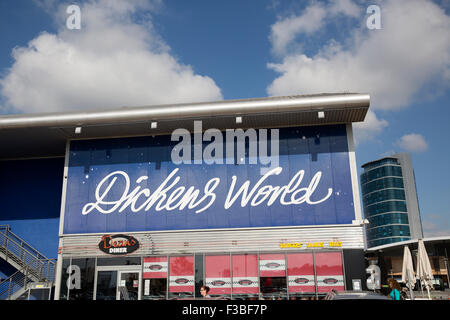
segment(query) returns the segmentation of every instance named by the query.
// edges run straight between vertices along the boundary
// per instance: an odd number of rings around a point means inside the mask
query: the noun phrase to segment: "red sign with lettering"
[[[104,235],[101,240],[99,244],[99,249],[104,252],[108,254],[117,255],[122,255],[131,253],[135,251],[139,248],[139,243],[137,239],[131,236],[120,234],[117,235]]]

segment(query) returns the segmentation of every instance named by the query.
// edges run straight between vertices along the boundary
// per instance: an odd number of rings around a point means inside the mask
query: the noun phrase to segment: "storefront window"
[[[147,300],[165,300],[166,298],[167,286],[167,278],[162,278],[160,279],[145,279],[144,282],[144,294],[142,295],[142,299]]]
[[[69,285],[69,300],[93,300],[93,291],[95,271],[95,258],[85,258],[83,259],[72,259],[69,267],[69,278],[70,276]]]
[[[169,258],[169,299],[174,299],[193,298],[194,296],[195,281],[194,280],[194,256],[174,256]]]
[[[166,299],[167,287],[168,258],[165,256],[160,257],[145,257],[143,261],[143,280],[144,282],[142,298],[146,300],[162,300]]]
[[[92,300],[93,296],[93,290],[95,271],[95,258],[84,258],[80,259],[64,259],[62,269],[60,293],[59,300]]]
[[[344,286],[343,267],[342,258],[341,252],[322,252],[318,253],[315,253],[316,275],[317,279],[317,293],[327,293],[334,289],[338,291],[341,291],[345,289]]]
[[[96,300],[116,300],[117,296],[117,271],[99,271],[97,275],[97,285]]]
[[[259,288],[258,267],[257,254],[238,254],[236,255],[232,255],[232,289],[233,299],[240,300],[255,300],[259,298]]]
[[[69,264],[70,266],[70,259],[63,259],[62,268],[61,280],[60,291],[59,299],[62,300],[68,300],[68,284],[69,274],[70,270],[68,270]],[[74,281],[74,280],[75,279],[71,280]]]
[[[135,257],[124,257],[100,258],[63,259],[60,294],[60,300],[92,300],[95,291],[97,300],[112,300],[121,299],[130,300],[201,299],[200,288],[203,284],[210,288],[209,294],[212,299],[257,300],[313,300],[324,296],[333,289],[340,291],[344,290],[343,260],[341,251],[312,251],[272,253],[212,254],[198,253],[194,255]],[[129,265],[136,265],[142,261],[142,267],[123,267]],[[96,289],[94,281],[97,276]],[[140,277],[142,271],[142,284]]]
[[[122,265],[120,266],[127,265],[140,265],[141,263],[141,258],[139,257],[117,257],[113,258],[98,258],[97,263],[98,266],[117,266]]]
[[[210,287],[209,296],[214,297],[230,298],[231,292],[231,259],[230,255],[205,255],[205,280],[206,286]]]
[[[290,299],[308,300],[315,297],[316,285],[315,280],[313,253],[289,253],[286,255],[288,278],[288,290]]]
[[[261,296],[263,299],[282,300],[287,299],[286,265],[285,256],[284,254],[260,254],[259,258],[260,288]]]
[[[262,299],[269,300],[287,300],[287,288],[286,277],[261,277],[260,280],[261,291],[261,295]]]

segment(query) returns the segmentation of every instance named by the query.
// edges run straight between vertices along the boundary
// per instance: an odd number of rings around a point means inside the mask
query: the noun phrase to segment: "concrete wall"
[[[404,182],[404,187],[407,205],[408,217],[410,228],[411,239],[419,239],[423,238],[422,226],[419,207],[417,194],[415,180],[414,172],[412,164],[411,157],[408,153],[399,153],[394,155],[399,161],[402,167],[402,171]]]

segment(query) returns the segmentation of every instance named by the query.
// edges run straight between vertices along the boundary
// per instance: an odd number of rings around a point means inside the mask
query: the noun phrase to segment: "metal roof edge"
[[[301,95],[249,99],[229,100],[206,102],[133,107],[124,107],[112,109],[48,113],[6,115],[0,117],[0,129],[66,126],[76,126],[121,123],[130,123],[140,121],[176,120],[203,117],[214,117],[240,115],[249,115],[265,113],[280,113],[296,111],[323,111],[341,109],[363,108],[368,109],[370,102],[370,95],[357,93],[335,93],[333,94]]]

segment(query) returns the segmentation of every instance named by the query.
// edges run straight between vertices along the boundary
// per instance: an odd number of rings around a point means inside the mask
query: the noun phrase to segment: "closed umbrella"
[[[413,265],[411,253],[408,247],[405,244],[404,249],[403,263],[402,272],[402,277],[401,282],[405,283],[408,288],[409,288],[410,292],[411,299],[414,300],[413,288],[414,288],[416,282],[416,278],[415,278]]]
[[[420,281],[422,285],[426,287],[429,299],[431,300],[430,289],[433,288],[432,280],[434,279],[433,277],[431,265],[422,239],[419,239],[418,242],[417,268],[416,276]]]

